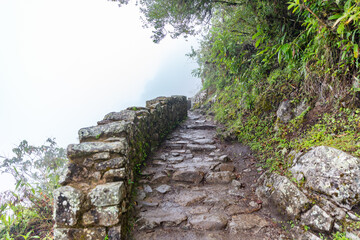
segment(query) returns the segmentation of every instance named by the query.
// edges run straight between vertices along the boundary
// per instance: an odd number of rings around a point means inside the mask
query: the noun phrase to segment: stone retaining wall
[[[55,240],[96,240],[105,239],[107,235],[109,240],[124,239],[124,227],[127,223],[127,212],[129,205],[135,173],[139,170],[141,164],[146,157],[165,137],[177,124],[187,116],[188,103],[186,97],[182,96],[160,97],[146,102],[146,108],[138,107],[129,108],[120,112],[113,112],[106,115],[103,120],[98,122],[97,126],[79,129],[79,136],[80,144],[72,144],[68,146],[67,153],[70,160],[66,171],[60,181],[62,186],[54,192],[54,217],[56,225],[54,230]]]

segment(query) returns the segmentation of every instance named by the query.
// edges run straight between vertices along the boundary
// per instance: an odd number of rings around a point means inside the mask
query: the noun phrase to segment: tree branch
[[[312,14],[320,23],[322,25],[327,28],[331,31],[331,27],[326,24],[322,19],[319,19],[321,18],[317,16],[309,7],[304,4],[300,4],[309,12],[311,13],[309,14]]]

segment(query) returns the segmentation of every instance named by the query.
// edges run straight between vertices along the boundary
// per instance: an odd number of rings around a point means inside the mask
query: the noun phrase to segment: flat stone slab
[[[228,171],[225,171],[221,172],[209,172],[206,177],[205,179],[207,183],[230,183],[235,177],[236,176],[232,173]]]
[[[166,159],[170,164],[173,163],[179,163],[183,161],[185,157],[183,156],[178,156],[176,157],[170,157]]]
[[[110,153],[108,152],[101,152],[103,153],[98,153],[93,155],[92,158],[92,159],[96,161],[99,160],[105,160],[110,159]]]
[[[124,137],[128,134],[129,134],[132,129],[132,123],[123,121],[119,121],[121,122],[114,122],[103,125],[102,125],[91,127],[84,128],[80,129],[78,133],[80,142],[82,142],[88,140],[94,140],[105,137]]]
[[[182,149],[186,144],[177,143],[171,142],[167,142],[166,144],[165,142],[165,146],[166,148],[177,149]]]
[[[189,182],[197,184],[200,183],[204,176],[204,173],[200,171],[194,170],[177,170],[173,175],[173,180],[178,181]]]
[[[99,171],[111,169],[115,169],[119,168],[124,167],[126,160],[126,158],[122,157],[118,157],[120,158],[115,158],[105,161],[98,163],[95,164],[95,169]]]
[[[106,121],[106,120],[111,121],[128,121],[133,122],[136,118],[136,112],[131,110],[126,109],[119,112],[111,112],[105,115],[103,120]]]
[[[212,139],[196,139],[192,141],[196,144],[213,144],[216,142]]]
[[[107,143],[101,142],[88,142],[77,144],[70,144],[67,149],[67,154],[69,158],[74,158],[86,156],[97,153],[102,152],[110,152],[115,153],[126,154],[127,150],[127,144],[125,140],[125,138],[123,141],[117,142],[111,142]]]
[[[203,144],[189,144],[188,143],[187,148],[193,151],[210,151],[216,149],[216,146],[215,145]]]
[[[170,178],[166,173],[160,172],[158,173],[156,173],[151,180],[151,182],[156,183],[165,183],[169,182]]]
[[[208,124],[190,124],[192,125],[187,125],[188,130],[189,129],[200,130],[209,130],[216,129],[217,126],[216,125]]]
[[[169,227],[173,227],[178,225],[182,222],[187,220],[187,216],[184,213],[182,209],[172,208],[170,209],[159,209],[149,210],[145,212],[141,212],[140,215],[140,219],[139,221],[142,225],[141,229],[152,229],[157,227],[161,225]]]
[[[217,213],[213,213],[215,214],[210,214],[198,215],[192,216],[189,221],[193,228],[203,230],[220,230],[225,228],[227,224],[228,220],[226,215],[225,214]]]
[[[175,202],[182,206],[189,206],[195,204],[197,204],[204,200],[207,196],[208,195],[204,192],[192,191],[183,191],[175,196],[174,195],[175,201]]]
[[[212,206],[208,206],[202,205],[200,206],[188,207],[187,210],[188,214],[194,215],[205,214],[209,213],[209,211],[211,207]]]
[[[143,201],[139,201],[139,204],[145,207],[155,207],[159,206],[159,202],[153,202]]]
[[[229,228],[231,233],[234,234],[246,230],[257,230],[270,225],[270,223],[264,219],[254,214],[242,214],[233,216],[232,217],[231,221],[229,223]]]
[[[218,164],[215,162],[205,162],[201,161],[197,162],[185,161],[187,162],[183,162],[176,164],[170,165],[169,167],[171,168],[180,170],[185,171],[190,169],[191,170],[195,169],[204,173],[207,172],[215,167]]]

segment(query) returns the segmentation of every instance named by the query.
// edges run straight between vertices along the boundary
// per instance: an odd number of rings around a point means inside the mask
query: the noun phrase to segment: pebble
[[[138,190],[137,193],[136,199],[140,200],[144,200],[146,197],[146,193],[142,190]]]
[[[255,201],[251,201],[250,203],[249,201],[249,205],[254,208],[257,207],[258,207],[258,205]]]
[[[148,185],[144,185],[143,189],[144,187],[144,192],[147,193],[152,193],[153,192],[152,188]]]
[[[155,189],[157,190],[157,191],[163,194],[168,193],[166,192],[170,191],[171,187],[168,185],[161,185]]]
[[[219,161],[224,162],[228,162],[232,160],[227,156],[229,155],[223,155],[219,157]]]

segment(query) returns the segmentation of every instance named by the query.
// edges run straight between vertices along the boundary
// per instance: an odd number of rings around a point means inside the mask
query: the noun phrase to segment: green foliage
[[[53,208],[52,204],[53,200],[53,190],[59,186],[59,174],[67,161],[64,149],[58,148],[54,140],[48,139],[44,145],[40,146],[34,146],[29,144],[25,140],[20,143],[19,146],[13,149],[15,156],[11,158],[4,158],[0,166],[1,171],[12,174],[16,181],[16,187],[14,191],[10,191],[3,193],[1,197],[0,218],[0,239],[14,239],[18,240],[39,238],[44,239],[52,239],[52,231],[53,223],[52,216]]]
[[[337,232],[333,234],[333,240],[348,240],[350,239],[346,237],[346,233],[341,232]]]
[[[181,35],[193,35],[196,31],[196,25],[201,24],[201,22],[206,21],[210,18],[214,3],[213,1],[197,0],[184,1],[182,0],[141,0],[140,3],[142,12],[145,16],[145,26],[154,28],[152,40],[157,43],[165,37],[169,32],[172,37],[177,37]]]
[[[303,138],[296,141],[296,149],[305,149],[309,148],[313,146],[318,146],[322,145],[334,147],[343,151],[350,152],[355,156],[360,156],[360,144],[359,146],[360,137],[358,133],[360,128],[359,121],[360,123],[360,110],[354,110],[342,108],[332,113],[328,113],[324,114],[321,120],[316,124],[305,134]]]

